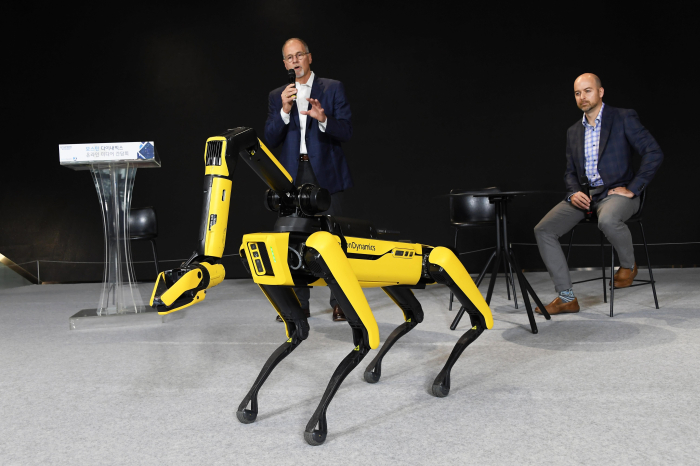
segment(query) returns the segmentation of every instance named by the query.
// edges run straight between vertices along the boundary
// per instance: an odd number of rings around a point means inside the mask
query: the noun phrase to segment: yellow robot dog
[[[268,359],[236,413],[240,423],[252,423],[258,415],[257,394],[275,366],[309,336],[309,325],[293,288],[305,286],[329,286],[338,301],[352,330],[354,348],[337,367],[315,412],[306,426],[304,438],[311,445],[321,445],[327,437],[326,409],[345,378],[379,342],[378,326],[361,288],[381,287],[403,312],[405,321],[394,330],[364,373],[366,382],[376,383],[381,375],[381,361],[394,343],[423,320],[423,310],[412,291],[433,283],[445,284],[467,310],[473,326],[459,340],[432,386],[432,393],[439,397],[447,397],[450,387],[450,371],[462,352],[486,329],[493,327],[493,319],[488,306],[466,270],[452,251],[446,248],[377,239],[379,232],[369,222],[314,214],[328,209],[331,195],[325,190],[309,184],[295,188],[291,177],[249,128],[236,128],[207,141],[205,152],[206,171],[204,204],[199,249],[181,268],[161,273],[154,289],[150,304],[164,314],[178,310],[204,299],[206,290],[223,280],[223,268],[218,262],[223,252],[231,180],[237,153],[268,185],[265,201],[268,209],[280,213],[274,231],[244,235],[240,249],[240,259],[285,323],[287,339]]]

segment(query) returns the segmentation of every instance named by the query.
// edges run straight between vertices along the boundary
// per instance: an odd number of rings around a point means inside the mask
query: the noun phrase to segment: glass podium
[[[161,164],[153,142],[133,142],[127,143],[80,144],[59,146],[60,164],[75,170],[90,170],[94,182],[102,212],[104,239],[104,270],[101,294],[96,308],[82,310],[70,317],[70,330],[89,328],[134,325],[164,321],[142,298],[134,272],[129,235],[129,220],[131,205],[131,199],[137,168],[158,168]]]

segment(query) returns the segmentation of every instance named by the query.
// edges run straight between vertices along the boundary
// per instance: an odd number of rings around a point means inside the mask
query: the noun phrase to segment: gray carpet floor
[[[442,285],[415,292],[426,313],[425,321],[396,344],[385,360],[381,382],[370,386],[361,375],[374,352],[347,378],[328,409],[329,435],[325,444],[314,448],[303,441],[303,431],[335,367],[353,347],[349,326],[331,321],[327,288],[312,290],[311,337],[277,367],[260,393],[258,421],[247,426],[238,422],[234,413],[270,353],[286,339],[283,326],[257,286],[251,280],[228,280],[209,292],[205,302],[175,314],[165,323],[87,330],[69,330],[68,317],[82,308],[94,307],[99,297],[99,284],[27,286],[0,291],[0,465],[211,464],[400,464],[404,465],[451,464],[553,465],[698,464],[700,456],[700,308],[700,269],[662,269],[655,272],[661,310],[655,310],[650,286],[617,291],[614,319],[609,317],[599,281],[575,287],[583,308],[579,314],[555,316],[549,322],[538,316],[539,334],[531,335],[524,308],[516,309],[506,298],[504,279],[499,279],[492,305],[496,325],[466,350],[452,372],[452,390],[447,398],[434,398],[428,390],[468,322],[452,333],[448,327],[455,313],[447,310],[449,293]],[[400,311],[380,289],[365,290],[384,339],[402,320]],[[529,273],[529,279],[545,303],[553,299],[553,288],[546,273]],[[592,276],[595,272],[575,272],[575,280]],[[142,294],[149,297],[152,285],[144,284]]]

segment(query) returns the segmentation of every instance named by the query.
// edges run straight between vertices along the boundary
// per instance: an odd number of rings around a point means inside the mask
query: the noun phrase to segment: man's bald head
[[[574,85],[581,80],[585,80],[589,81],[592,80],[595,84],[596,88],[600,88],[602,87],[602,83],[599,77],[596,75],[592,73],[584,73],[577,78]]]
[[[604,90],[602,86],[601,81],[595,74],[589,73],[584,73],[577,78],[574,83],[574,89],[577,106],[592,118],[596,117],[602,104],[602,98],[604,94]]]

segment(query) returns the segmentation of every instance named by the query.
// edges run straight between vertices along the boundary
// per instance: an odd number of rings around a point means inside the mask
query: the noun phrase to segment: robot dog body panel
[[[331,269],[337,263],[339,268],[331,273],[348,298],[353,309],[367,333],[370,347],[375,350],[379,345],[378,325],[360,288],[400,286],[416,286],[427,275],[431,276],[430,282],[442,283],[459,289],[461,296],[471,302],[481,314],[484,328],[493,328],[493,319],[489,308],[466,270],[452,251],[443,247],[431,248],[426,262],[423,253],[424,245],[362,238],[344,237],[348,253],[344,253],[341,246],[343,242],[339,237],[328,232],[315,232],[309,236],[303,245],[290,245],[288,233],[261,233],[244,235],[241,247],[241,259],[246,262],[255,282],[259,284],[286,286],[327,286],[326,278],[303,259],[305,250],[312,248],[318,251]],[[364,254],[350,253],[353,249],[357,250],[361,246]],[[321,277],[322,282],[309,280],[309,274],[316,278]],[[425,271],[424,261],[434,270]],[[285,250],[296,251],[284,254]],[[296,263],[290,264],[290,257]]]

